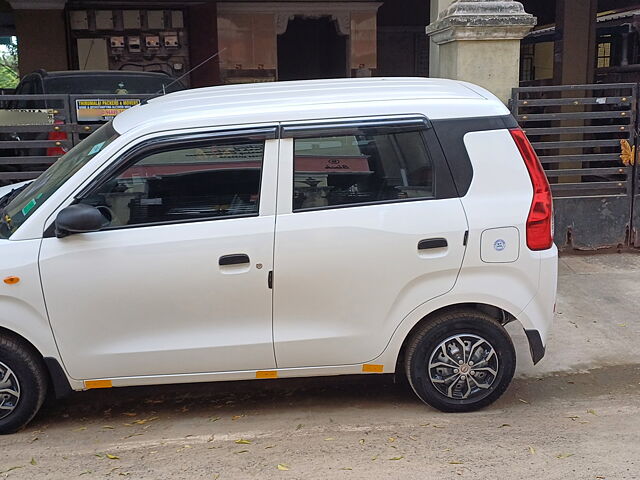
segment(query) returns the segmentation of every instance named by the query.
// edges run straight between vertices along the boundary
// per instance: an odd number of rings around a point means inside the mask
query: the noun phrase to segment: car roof
[[[152,123],[155,129],[147,125],[149,131],[204,126],[218,126],[248,123],[275,122],[372,115],[410,113],[422,114],[430,118],[453,118],[469,116],[481,116],[504,115],[510,113],[503,103],[488,91],[475,85],[454,80],[404,77],[380,77],[259,83],[208,87],[181,91],[154,98],[143,104],[130,109],[117,116],[114,121],[114,128],[121,134],[133,128]]]

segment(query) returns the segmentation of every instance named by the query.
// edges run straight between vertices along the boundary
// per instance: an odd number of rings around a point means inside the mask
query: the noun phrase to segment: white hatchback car
[[[486,90],[467,83],[434,79],[378,78],[295,82],[204,88],[166,95],[126,111],[84,140],[32,183],[2,191],[0,241],[0,433],[13,432],[33,419],[48,391],[60,396],[72,390],[169,383],[403,372],[420,399],[443,411],[468,411],[490,404],[505,391],[515,371],[515,351],[504,325],[518,319],[527,334],[534,363],[542,358],[553,317],[556,291],[557,251],[552,240],[552,202],[548,182],[531,146],[504,105]]]

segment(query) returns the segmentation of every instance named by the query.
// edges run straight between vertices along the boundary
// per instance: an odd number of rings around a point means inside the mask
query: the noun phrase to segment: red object
[[[63,131],[59,130],[60,131],[53,131],[49,133],[47,139],[55,141],[63,141],[68,139],[67,133]],[[48,147],[46,151],[46,156],[61,156],[67,153],[67,149],[61,146],[57,147]],[[58,125],[64,124],[64,122],[60,120],[56,120],[53,124]]]
[[[553,221],[553,210],[551,190],[547,178],[538,158],[525,133],[521,128],[509,129],[513,139],[523,159],[529,174],[533,188],[533,198],[526,224],[526,230],[527,246],[532,250],[545,250],[551,247],[553,243],[552,225]]]

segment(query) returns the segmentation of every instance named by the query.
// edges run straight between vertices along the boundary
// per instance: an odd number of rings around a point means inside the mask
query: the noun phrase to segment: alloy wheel
[[[20,400],[20,385],[16,375],[6,364],[0,362],[0,420],[10,415],[16,408]]]
[[[488,392],[496,379],[499,367],[497,354],[493,346],[485,339],[475,334],[459,334],[450,337],[441,342],[434,350],[428,363],[428,372],[432,385],[443,395],[454,400],[468,400],[482,395]]]

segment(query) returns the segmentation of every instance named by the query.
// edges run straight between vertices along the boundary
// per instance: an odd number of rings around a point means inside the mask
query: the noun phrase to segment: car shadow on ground
[[[392,375],[317,377],[313,378],[226,382],[117,388],[76,392],[64,399],[48,402],[28,429],[36,430],[48,427],[59,427],[78,422],[100,422],[107,418],[126,418],[127,412],[137,412],[138,416],[153,416],[165,419],[190,417],[207,419],[213,416],[258,415],[266,416],[281,414],[287,411],[297,411],[330,413],[350,408],[384,409],[393,408],[415,410],[426,408],[428,413],[437,414],[436,410],[422,405],[404,379],[396,381]],[[583,372],[571,372],[539,378],[519,378],[514,380],[505,394],[495,403],[484,410],[506,410],[529,405],[540,405],[551,400],[576,400],[617,391],[633,393],[640,382],[640,364],[623,367],[612,367]]]
[[[69,397],[58,400],[49,400],[29,428],[40,428],[42,423],[63,423],[80,419],[93,420],[101,418],[106,414],[110,416],[122,415],[132,411],[146,411],[162,417],[189,412],[190,416],[233,415],[240,411],[267,414],[277,412],[283,408],[314,409],[324,410],[345,407],[384,407],[390,404],[401,406],[421,405],[405,381],[396,382],[392,375],[350,376],[225,382],[114,388],[72,393]]]

